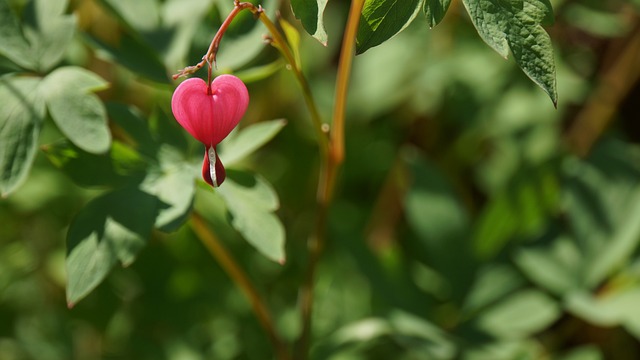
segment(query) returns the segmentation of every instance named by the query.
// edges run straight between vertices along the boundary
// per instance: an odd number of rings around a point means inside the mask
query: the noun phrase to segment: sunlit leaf
[[[138,0],[134,1],[124,0],[101,0],[101,3],[105,5],[127,24],[138,31],[149,31],[155,29],[159,23],[159,6],[156,0]]]
[[[130,187],[111,192],[94,199],[82,209],[70,226],[67,237],[67,259],[66,263],[68,280],[67,291],[67,302],[71,307],[84,297],[103,281],[113,266],[118,262],[125,266],[130,265],[142,247],[146,244],[156,217],[158,203],[157,198],[134,187]]]
[[[381,44],[389,39],[407,27],[414,19],[417,15],[424,0],[407,0],[403,1],[391,0],[366,0],[363,8],[358,30],[356,41],[356,53],[359,54],[363,53],[370,48]]]
[[[296,18],[300,20],[305,30],[312,36],[326,46],[328,39],[326,31],[324,27],[323,14],[328,0],[291,0],[291,6]]]
[[[0,192],[3,197],[15,190],[26,178],[35,157],[39,135],[45,113],[44,100],[39,90],[39,79],[26,77],[1,77],[0,82],[0,98],[2,102],[0,109]]]
[[[284,245],[285,237],[284,228],[277,216],[273,213],[279,206],[279,201],[277,195],[269,183],[260,176],[237,172],[229,172],[224,184],[217,189],[227,205],[228,210],[232,218],[231,225],[238,230],[248,242],[254,246],[258,251],[271,260],[281,263],[285,261]]]
[[[238,162],[245,158],[252,153],[265,144],[280,132],[280,131],[286,124],[286,120],[280,119],[278,120],[266,121],[247,126],[228,138],[221,144],[220,157],[225,165],[230,165]]]
[[[78,147],[88,152],[99,154],[108,151],[111,143],[111,136],[107,123],[106,111],[103,104],[99,98],[90,92],[105,88],[106,82],[94,73],[78,67],[64,67],[55,70],[44,79],[42,87],[50,115],[63,133]]]
[[[552,8],[548,0],[517,0],[513,1],[491,0],[462,0],[473,23],[482,39],[503,57],[507,58],[510,49],[516,62],[524,72],[530,78],[547,93],[555,105],[557,101],[556,74],[553,48],[549,36],[541,25],[551,23],[553,19]]]

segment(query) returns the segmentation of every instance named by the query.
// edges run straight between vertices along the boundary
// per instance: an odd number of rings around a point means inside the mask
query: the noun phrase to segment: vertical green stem
[[[314,233],[310,237],[308,241],[309,259],[307,272],[304,282],[301,287],[299,298],[303,326],[301,335],[296,345],[295,358],[303,360],[308,358],[311,334],[313,306],[315,273],[326,242],[326,231],[328,212],[335,188],[336,177],[344,158],[344,128],[348,86],[351,72],[356,36],[361,12],[364,4],[364,0],[352,0],[342,45],[338,69],[333,120],[333,124],[330,134],[329,151],[323,159],[317,193],[318,209]]]
[[[191,220],[191,225],[194,232],[225,271],[230,276],[234,282],[243,292],[250,302],[254,312],[260,323],[265,330],[270,340],[276,351],[278,360],[289,360],[290,358],[287,347],[282,339],[278,336],[269,311],[264,303],[264,301],[251,281],[248,277],[210,229],[201,215],[194,211]]]

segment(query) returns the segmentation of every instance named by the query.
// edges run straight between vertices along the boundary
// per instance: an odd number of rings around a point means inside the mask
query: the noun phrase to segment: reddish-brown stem
[[[252,12],[258,12],[262,9],[256,8],[253,4],[246,2],[240,2],[235,0],[233,9],[221,25],[214,37],[206,53],[200,62],[194,66],[189,66],[183,69],[178,73],[171,76],[175,80],[180,77],[192,74],[202,68],[206,62],[216,67],[216,57],[222,37],[235,17],[243,10],[248,9],[252,9]]]

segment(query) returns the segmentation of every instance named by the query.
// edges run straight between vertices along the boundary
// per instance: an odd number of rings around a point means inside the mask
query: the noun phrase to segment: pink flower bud
[[[209,90],[206,82],[199,78],[190,78],[181,83],[174,92],[172,99],[172,110],[176,119],[192,136],[205,145],[205,153],[203,165],[203,177],[205,181],[215,187],[219,186],[224,180],[225,176],[225,170],[217,154],[216,147],[237,125],[248,107],[249,97],[247,89],[243,82],[237,77],[230,75],[220,75],[213,80]]]

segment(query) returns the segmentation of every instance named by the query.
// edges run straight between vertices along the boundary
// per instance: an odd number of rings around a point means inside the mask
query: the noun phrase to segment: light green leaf
[[[282,128],[286,125],[286,120],[282,119],[267,121],[249,125],[226,139],[221,145],[219,156],[225,165],[235,164],[248,156],[266,143],[279,133]]]
[[[356,54],[361,54],[370,48],[381,44],[389,39],[407,27],[416,17],[424,0],[407,0],[403,1],[393,0],[366,0],[363,8],[356,39]]]
[[[312,36],[326,46],[328,39],[326,31],[324,27],[323,16],[324,11],[327,4],[327,0],[291,0],[291,7],[296,18],[300,20],[305,30]]]
[[[119,261],[124,266],[131,265],[141,248],[145,246],[156,218],[158,202],[157,198],[134,187],[130,187],[105,194],[93,200],[82,209],[70,226],[67,237],[67,255],[66,264],[68,281],[67,292],[67,300],[70,307],[75,304],[101,283],[115,264]]]
[[[5,56],[19,66],[30,69],[34,67],[34,58],[31,57],[29,44],[25,38],[19,23],[16,17],[10,7],[7,0],[0,0],[0,40],[0,54]]]
[[[436,26],[444,17],[449,7],[451,0],[425,0],[424,9],[425,14],[429,22],[429,26],[432,28]]]
[[[158,156],[160,162],[159,167],[150,170],[141,187],[145,191],[156,196],[159,201],[159,213],[155,223],[155,227],[162,231],[169,232],[177,230],[184,222],[190,213],[193,203],[195,192],[195,177],[198,174],[192,171],[193,167],[186,163],[182,157],[172,147],[164,146],[160,148]]]
[[[91,72],[78,67],[64,67],[55,70],[44,79],[42,87],[49,112],[54,121],[65,136],[80,148],[88,152],[98,154],[107,152],[111,143],[111,137],[107,123],[106,112],[104,106],[98,97],[88,92],[104,88],[107,83],[95,74]]]
[[[483,312],[477,320],[477,325],[483,330],[496,337],[508,339],[512,339],[525,338],[545,328],[555,321],[561,313],[558,304],[542,292],[534,290],[523,290],[512,295]]]
[[[26,37],[31,46],[31,55],[36,63],[36,69],[42,72],[46,72],[61,61],[70,42],[75,31],[76,21],[74,15],[64,15],[68,0],[33,0],[27,8],[27,21],[24,29]]]
[[[548,0],[462,0],[473,23],[482,39],[503,57],[507,58],[510,48],[516,62],[528,77],[544,90],[549,95],[555,106],[557,103],[556,74],[552,44],[548,35],[541,24],[552,22],[552,7]]]
[[[283,264],[285,260],[284,246],[285,236],[283,225],[273,212],[279,207],[279,201],[277,195],[269,183],[259,175],[236,172],[228,172],[226,181],[217,190],[227,205],[228,210],[232,217],[231,225],[242,234],[248,242],[267,258]]]
[[[287,21],[282,18],[278,21],[285,34],[288,43],[293,53],[295,62],[297,67],[299,68],[301,67],[300,46],[300,35],[297,29]]]
[[[39,91],[39,79],[23,77],[7,77],[0,78],[0,98],[2,102],[0,109],[0,192],[4,197],[16,189],[26,178],[35,157],[38,139],[45,112],[44,101]]]

